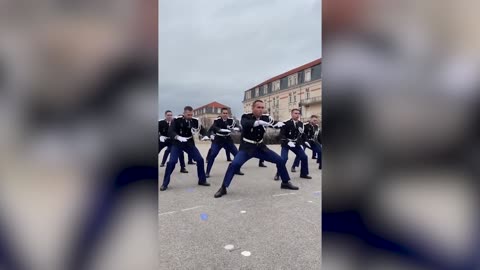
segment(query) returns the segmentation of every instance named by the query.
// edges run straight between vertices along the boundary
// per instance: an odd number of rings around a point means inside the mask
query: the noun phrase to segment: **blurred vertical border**
[[[157,130],[156,126],[158,111],[158,0],[68,0],[64,1],[44,0],[5,0],[0,3],[0,269],[155,269],[157,265],[157,223],[158,211]]]
[[[477,13],[480,3],[473,1],[453,1],[323,0],[323,139],[324,161],[322,174],[323,190],[323,269],[429,269],[433,270],[480,269],[478,251],[480,236],[478,208],[479,145],[480,28],[476,27],[480,18]]]

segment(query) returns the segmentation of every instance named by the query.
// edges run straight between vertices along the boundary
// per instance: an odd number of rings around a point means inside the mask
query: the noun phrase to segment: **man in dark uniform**
[[[212,125],[208,130],[208,134],[213,145],[213,142],[215,138],[215,133],[212,128],[213,128],[213,123]],[[227,148],[224,148],[226,156],[227,161],[231,162],[232,161],[231,156],[231,154]],[[206,159],[205,158],[207,164],[208,163],[209,157],[211,153],[212,148],[210,146],[210,150],[209,148]],[[220,117],[219,115],[217,119],[221,119],[221,115]]]
[[[213,165],[215,159],[219,152],[222,148],[236,156],[238,150],[234,144],[233,140],[230,135],[232,131],[240,131],[239,127],[235,127],[235,122],[233,118],[229,118],[229,112],[227,108],[222,108],[221,113],[221,118],[215,120],[211,128],[214,133],[214,139],[212,143],[211,150],[210,154],[208,156],[206,176],[207,178],[210,177],[210,172]],[[245,175],[239,170],[235,173],[241,175]]]
[[[282,180],[281,188],[284,189],[298,190],[299,188],[291,184],[289,175],[285,165],[286,161],[273,151],[268,148],[263,142],[263,138],[267,127],[280,127],[284,125],[282,122],[277,122],[270,118],[270,116],[263,114],[264,104],[262,100],[256,100],[252,106],[252,113],[243,114],[241,119],[242,133],[242,140],[240,144],[240,150],[235,157],[232,163],[230,163],[225,175],[221,188],[216,193],[213,197],[217,198],[221,197],[227,193],[227,188],[230,184],[234,176],[234,172],[238,170],[243,164],[253,157],[277,164],[276,165]]]
[[[162,186],[160,187],[160,191],[166,190],[170,181],[170,177],[178,160],[180,153],[183,151],[190,155],[197,165],[198,184],[202,186],[210,186],[210,184],[206,181],[203,158],[195,145],[193,136],[198,132],[202,134],[204,140],[208,140],[205,130],[201,126],[199,120],[193,117],[193,108],[187,105],[184,109],[184,114],[175,118],[168,131],[169,136],[173,141],[170,157],[169,161],[168,161]]]
[[[291,119],[284,122],[285,124],[281,129],[280,133],[281,141],[281,156],[286,162],[288,159],[288,152],[291,151],[295,153],[296,157],[300,159],[301,163],[301,167],[300,178],[310,179],[313,178],[307,174],[309,174],[308,165],[308,158],[301,146],[303,142],[304,130],[303,122],[299,121],[300,115],[300,109],[291,109]],[[279,175],[278,170],[274,180],[279,180]],[[294,167],[292,167],[292,172],[295,172]]]
[[[165,113],[165,119],[162,119],[158,121],[159,138],[160,141],[159,146],[159,155],[161,151],[161,150],[166,147],[160,167],[164,167],[166,162],[167,158],[171,151],[172,141],[168,136],[168,130],[172,122],[173,118],[173,113],[169,110],[168,109]],[[183,152],[180,155],[179,159],[181,167],[180,173],[184,173],[189,173],[188,172],[185,167],[185,160]]]
[[[314,154],[317,158],[317,163],[321,164],[321,147],[317,137],[316,137],[319,131],[318,121],[318,117],[316,115],[312,115],[309,122],[304,125],[304,144],[307,148],[311,149]],[[295,159],[292,169],[293,170],[300,165],[300,158],[297,156]]]

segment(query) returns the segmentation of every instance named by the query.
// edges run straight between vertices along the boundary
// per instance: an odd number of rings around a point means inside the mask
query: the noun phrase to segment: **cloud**
[[[192,1],[181,0],[177,1],[160,1],[159,24],[159,110],[160,118],[166,109],[171,109],[180,114],[184,105],[200,106],[215,101],[231,106],[234,113],[239,116],[243,111],[242,102],[244,91],[263,81],[288,70],[321,57],[321,2],[308,0],[289,1],[271,0],[260,1],[246,0],[242,1],[232,0],[202,0]]]

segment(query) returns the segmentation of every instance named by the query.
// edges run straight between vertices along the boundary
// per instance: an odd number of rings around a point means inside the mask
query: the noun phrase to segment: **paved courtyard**
[[[257,159],[251,159],[242,168],[245,176],[235,176],[226,196],[215,199],[213,195],[221,185],[228,164],[223,149],[217,157],[210,176],[207,180],[211,183],[211,187],[197,186],[196,165],[187,165],[188,174],[180,174],[178,162],[172,177],[169,187],[165,192],[159,192],[159,235],[160,269],[259,269],[263,270],[272,269],[320,269],[321,255],[321,173],[315,160],[311,160],[311,151],[307,149],[311,179],[300,179],[298,167],[296,173],[291,173],[290,168],[295,155],[290,151],[287,166],[293,184],[301,188],[296,191],[280,189],[280,181],[274,181],[275,165],[266,161],[267,168],[259,168]],[[210,146],[210,142],[202,142],[197,145],[204,158]],[[160,187],[165,171],[165,166],[159,169]],[[280,145],[270,145],[269,148],[280,154]]]

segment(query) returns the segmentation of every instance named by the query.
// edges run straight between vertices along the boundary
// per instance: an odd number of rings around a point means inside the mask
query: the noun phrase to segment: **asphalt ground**
[[[295,155],[290,151],[287,166],[293,184],[299,186],[299,191],[280,189],[280,181],[273,181],[276,169],[274,164],[266,162],[267,168],[258,168],[258,159],[250,159],[242,168],[245,176],[235,176],[228,190],[228,194],[220,198],[213,198],[214,194],[220,187],[228,165],[223,149],[216,158],[210,177],[206,180],[211,183],[211,187],[197,186],[196,165],[187,165],[188,174],[179,173],[179,162],[172,176],[170,184],[167,190],[159,193],[159,269],[292,269],[320,269],[321,257],[321,173],[315,160],[311,159],[311,151],[307,150],[311,179],[299,179],[299,167],[296,173],[291,173],[290,169]],[[206,157],[210,142],[196,143],[202,155]],[[163,179],[165,167],[160,167],[159,172],[159,187]],[[270,149],[280,154],[280,145],[269,145]]]

